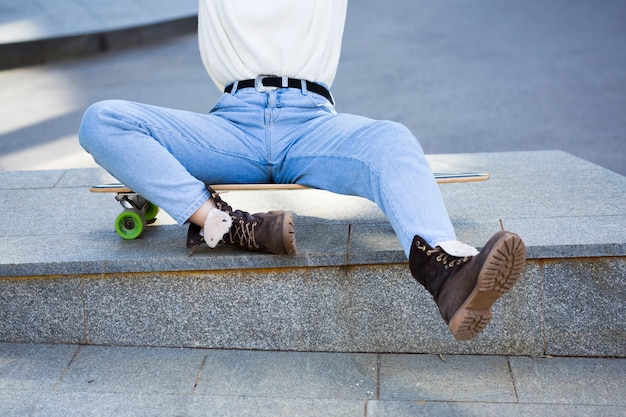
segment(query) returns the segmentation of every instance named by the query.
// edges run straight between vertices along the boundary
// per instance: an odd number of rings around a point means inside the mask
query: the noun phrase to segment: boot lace
[[[231,206],[226,203],[221,199],[220,194],[208,186],[207,187],[217,208],[230,214],[233,221],[231,229],[228,234],[229,244],[244,248],[260,250],[261,246],[257,244],[255,232],[259,222],[253,221],[247,221],[236,215]]]
[[[233,216],[232,216],[234,224],[238,224],[238,227],[231,228],[230,238],[232,243],[240,247],[251,249],[261,249],[261,247],[257,244],[255,234],[256,228],[258,224],[256,221],[252,222],[247,222],[242,219],[237,219]]]
[[[471,258],[470,256],[462,257],[456,257],[448,254],[439,246],[435,248],[427,251],[427,256],[437,255],[435,259],[436,261],[445,266],[445,269],[452,268],[460,265],[469,261]]]
[[[455,267],[467,262],[471,259],[471,256],[459,257],[452,256],[445,252],[442,248],[438,246],[433,249],[429,249],[425,242],[417,241],[416,243],[416,247],[423,252],[425,252],[427,256],[431,256],[436,255],[435,260],[439,263],[443,265],[447,269]]]

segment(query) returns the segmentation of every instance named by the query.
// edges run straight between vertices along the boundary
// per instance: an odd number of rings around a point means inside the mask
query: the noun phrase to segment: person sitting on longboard
[[[481,251],[458,241],[439,190],[418,140],[401,124],[337,112],[330,91],[338,65],[348,0],[200,0],[198,34],[201,57],[210,77],[223,94],[208,115],[125,101],[109,100],[96,103],[86,110],[79,132],[80,143],[102,167],[134,191],[166,210],[181,225],[189,222],[188,247],[204,243],[213,248],[220,242],[251,250],[280,254],[295,254],[296,244],[292,213],[280,211],[253,214],[230,207],[208,184],[231,183],[297,183],[342,194],[360,196],[374,201],[387,216],[407,256],[412,276],[432,294],[455,339],[470,340],[483,331],[491,317],[490,307],[519,280],[525,261],[524,241],[515,233],[500,231],[489,240]]]

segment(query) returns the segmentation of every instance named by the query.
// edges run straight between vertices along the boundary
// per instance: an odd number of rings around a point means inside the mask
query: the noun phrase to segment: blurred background
[[[338,111],[397,121],[409,127],[429,154],[561,149],[626,176],[626,1],[622,0],[429,0],[397,0],[393,1],[351,0],[349,4],[341,61],[333,89]],[[84,109],[92,103],[102,99],[119,98],[200,112],[208,112],[220,94],[205,72],[199,56],[195,30],[197,0],[114,0],[103,2],[92,0],[0,0],[0,170],[60,169],[96,166],[77,143],[77,132]]]

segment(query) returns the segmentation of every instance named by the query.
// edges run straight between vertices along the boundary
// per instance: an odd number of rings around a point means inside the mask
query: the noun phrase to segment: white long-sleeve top
[[[260,75],[272,75],[303,79],[324,84],[330,87],[335,77],[339,60],[348,0],[199,0],[199,25],[198,32],[200,52],[204,65],[213,81],[220,90],[236,80],[253,79]]]

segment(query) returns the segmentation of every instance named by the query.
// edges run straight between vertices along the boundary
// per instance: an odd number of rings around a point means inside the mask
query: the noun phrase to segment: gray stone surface
[[[81,343],[85,342],[84,322],[83,291],[81,281],[78,277],[69,278],[60,277],[52,279],[34,278],[10,280],[0,278],[0,341],[11,341]]]
[[[195,382],[199,374],[205,355],[203,351],[190,349],[186,350],[162,349],[157,348],[145,349],[127,347],[113,348],[90,346],[83,346],[80,350],[60,379],[54,391],[63,393],[68,392],[102,393],[118,392],[132,394],[190,395],[193,391]]]
[[[626,415],[626,409],[619,406],[592,406],[570,405],[532,404],[517,404],[462,402],[426,402],[374,401],[368,403],[366,417],[414,417],[418,416],[439,417],[459,416],[476,417],[500,417],[504,416],[527,417],[547,416],[554,417],[617,417]]]
[[[429,295],[410,278],[404,253],[387,220],[372,202],[317,190],[252,192],[230,192],[223,197],[235,206],[255,212],[279,208],[295,210],[299,251],[297,256],[276,256],[244,252],[232,248],[204,249],[190,258],[184,245],[186,230],[163,213],[156,227],[150,227],[141,239],[125,242],[115,234],[111,223],[121,208],[110,194],[89,194],[87,186],[112,179],[100,169],[33,172],[4,172],[0,206],[9,215],[0,217],[1,249],[0,267],[3,303],[0,309],[2,340],[152,346],[198,346],[220,348],[385,352],[426,352],[499,354],[624,356],[624,316],[619,308],[623,300],[626,228],[620,227],[626,218],[626,178],[562,152],[544,152],[429,156],[434,171],[488,170],[493,178],[483,183],[441,185],[442,192],[460,238],[479,247],[501,224],[519,233],[527,243],[529,262],[520,283],[494,306],[495,316],[486,333],[470,343],[454,343]],[[558,186],[561,176],[575,181],[578,187]],[[587,202],[592,200],[599,208],[593,211]],[[550,166],[558,166],[552,177]],[[13,219],[22,219],[17,227]]]
[[[2,396],[2,402],[0,405],[0,411],[4,417],[18,417],[29,416],[39,400],[39,397],[28,391],[13,391],[8,395],[2,392],[0,392]]]
[[[147,395],[143,394],[131,395],[123,393],[104,393],[92,394],[79,392],[66,394],[54,393],[44,396],[32,417],[151,417],[156,416],[179,417],[203,417],[210,415],[225,417],[289,417],[293,416],[312,417],[324,416],[335,417],[363,417],[364,403],[360,400],[310,399],[293,399],[254,397],[214,397],[158,395]],[[32,416],[28,414],[19,414],[20,417]]]
[[[485,170],[492,173],[491,179],[485,183],[467,184],[470,188],[464,190],[467,194],[455,192],[456,185],[445,185],[442,189],[451,218],[456,221],[462,221],[459,234],[467,228],[478,242],[486,240],[492,231],[498,228],[501,220],[506,229],[518,231],[527,243],[529,258],[549,258],[622,255],[626,252],[626,248],[622,242],[626,240],[626,177],[615,174],[589,162],[578,159],[559,151],[530,153],[516,152],[500,158],[497,153],[487,154],[458,155],[458,159],[447,159],[447,155],[432,155],[429,160],[434,171],[450,169],[455,165],[460,165],[469,170]]]
[[[138,276],[104,277],[100,279],[93,279],[85,281],[85,329],[90,343],[99,344],[154,346],[190,346],[244,349],[304,350],[308,347],[306,308],[307,304],[306,275],[304,271],[296,270],[281,273],[269,271],[248,271],[244,270],[225,273],[187,274],[153,274]]]
[[[52,346],[0,343],[0,415],[10,417],[71,417],[204,416],[208,415],[225,416],[285,417],[298,416],[376,417],[383,416],[544,416],[626,416],[623,392],[624,359],[574,358],[543,358],[492,356],[274,352],[223,350],[104,347],[62,345]]]
[[[207,354],[202,375],[199,379],[195,394],[202,395],[233,397],[307,398],[329,398],[345,400],[372,399],[376,397],[377,379],[377,356],[372,354],[313,353],[309,352],[265,352],[243,351],[211,351]]]
[[[495,317],[486,333],[470,343],[454,343],[429,294],[415,283],[404,265],[331,268],[256,270],[91,276],[80,281],[81,291],[74,291],[75,300],[58,307],[58,297],[37,297],[37,309],[29,310],[34,298],[25,295],[6,305],[6,311],[13,310],[18,314],[7,318],[1,329],[4,340],[147,346],[172,346],[280,350],[350,352],[426,352],[540,355],[544,350],[541,311],[536,308],[542,301],[539,269],[531,266],[515,289],[494,306]],[[56,318],[70,307],[74,315],[64,314],[62,324]],[[4,285],[12,286],[15,281],[7,280]],[[598,352],[597,344],[591,343],[591,348]]]
[[[598,352],[599,340],[605,356],[626,356],[626,260],[622,258],[602,258],[597,260],[591,259],[571,260],[558,263],[549,263],[545,264],[544,303],[547,353],[553,355],[567,355],[571,354],[579,356],[593,355]]]
[[[474,401],[488,403],[510,403],[517,401],[514,383],[510,374],[509,364],[506,357],[474,356],[476,357],[458,356],[418,355],[385,355],[381,362],[380,376],[381,380],[380,395],[380,400],[429,401]],[[454,396],[450,392],[450,386],[456,386]],[[462,376],[468,376],[467,380]]]
[[[541,354],[543,350],[542,317],[536,306],[541,304],[541,283],[537,268],[529,267],[517,287],[494,306],[494,318],[490,324],[489,330],[471,342],[463,343],[454,342],[431,296],[414,281],[404,264],[395,266],[356,267],[337,270],[323,269],[311,271],[309,279],[310,295],[310,315],[308,327],[310,331],[311,350],[390,352],[425,352],[504,354]]]
[[[387,262],[402,262],[404,255],[385,217],[372,203],[359,198],[334,195],[321,191],[229,192],[227,202],[253,212],[280,208],[294,210],[303,229],[298,234],[300,253],[294,257],[269,257],[265,255],[243,253],[226,248],[215,251],[205,251],[189,259],[184,245],[185,229],[172,225],[171,217],[163,216],[162,227],[150,228],[143,239],[127,242],[119,240],[111,224],[121,209],[111,194],[90,194],[86,187],[110,178],[100,170],[44,171],[42,180],[31,172],[0,172],[0,209],[8,215],[0,217],[0,232],[4,238],[1,244],[0,273],[4,276],[46,275],[82,272],[103,273],[195,270],[222,269],[249,267],[295,267],[322,264],[332,265]],[[439,155],[429,157],[434,170],[488,170],[493,176],[488,182],[459,185],[442,185],[443,195],[460,238],[475,246],[481,246],[502,225],[517,232],[526,240],[529,259],[596,256],[624,256],[626,249],[626,178],[562,152],[555,151],[461,155]],[[575,179],[576,187],[561,185],[563,178]]]
[[[79,349],[77,346],[65,345],[25,345],[6,343],[0,343],[0,392],[29,392],[37,394],[41,392],[53,390],[68,364]]]
[[[566,358],[542,358],[510,357],[510,361],[518,398],[520,402],[529,403],[542,403],[580,405],[613,405],[626,406],[626,399],[624,395],[624,380],[626,373],[626,361],[622,359]]]

